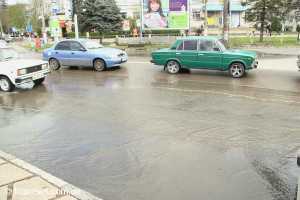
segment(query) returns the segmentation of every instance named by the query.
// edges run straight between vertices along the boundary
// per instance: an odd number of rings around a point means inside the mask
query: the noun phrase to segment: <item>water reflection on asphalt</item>
[[[194,70],[189,74],[169,75],[141,58],[131,61],[123,67],[101,73],[96,73],[90,69],[65,68],[51,74],[43,86],[27,91],[18,90],[10,94],[0,93],[0,148],[18,156],[106,200],[131,199],[147,200],[160,199],[197,199],[224,200],[241,199],[246,200],[293,199],[296,180],[299,171],[295,165],[295,152],[299,149],[300,139],[299,131],[300,127],[300,74],[291,68],[282,69],[280,62],[278,67],[274,62],[274,70],[268,68],[272,60],[263,59],[264,68],[251,72],[243,79],[232,79],[224,72],[200,71]],[[286,58],[288,66],[294,65],[294,58]]]

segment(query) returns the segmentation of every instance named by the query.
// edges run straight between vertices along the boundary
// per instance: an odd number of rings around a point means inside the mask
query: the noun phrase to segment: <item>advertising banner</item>
[[[143,0],[143,28],[147,30],[148,29],[152,30],[163,29],[174,29],[185,30],[189,28],[189,0]]]

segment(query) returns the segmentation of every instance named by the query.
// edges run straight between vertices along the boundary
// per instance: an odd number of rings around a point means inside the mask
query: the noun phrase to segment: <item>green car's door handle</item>
[[[198,56],[203,56],[205,54],[199,53]]]
[[[181,53],[176,53],[176,55],[181,55]]]

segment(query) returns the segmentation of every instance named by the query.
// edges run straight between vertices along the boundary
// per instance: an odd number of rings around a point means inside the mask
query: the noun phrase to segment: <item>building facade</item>
[[[207,0],[207,9],[208,17],[207,21],[210,28],[217,28],[223,26],[223,0]],[[230,27],[248,27],[245,19],[245,15],[246,7],[242,5],[246,0],[230,0]],[[194,29],[198,28],[204,24],[204,0],[190,0],[190,20],[191,28]],[[116,0],[116,2],[119,7],[124,15],[128,17],[132,17],[139,18],[140,14],[141,4],[141,0]]]

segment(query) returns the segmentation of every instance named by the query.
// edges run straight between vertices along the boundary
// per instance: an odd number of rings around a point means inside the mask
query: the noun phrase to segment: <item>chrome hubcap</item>
[[[231,69],[231,73],[234,77],[238,77],[242,76],[243,72],[243,68],[239,65],[236,64],[232,66]]]
[[[56,69],[58,68],[58,64],[57,61],[53,60],[51,60],[50,63],[50,67],[55,70]]]
[[[0,88],[4,91],[8,91],[10,86],[9,85],[8,81],[5,79],[1,79],[0,82]]]
[[[173,61],[172,61],[168,63],[167,66],[168,71],[173,74],[177,73],[179,70],[179,66],[177,62]]]
[[[104,68],[104,64],[100,61],[95,61],[95,69],[98,71],[102,71]]]

